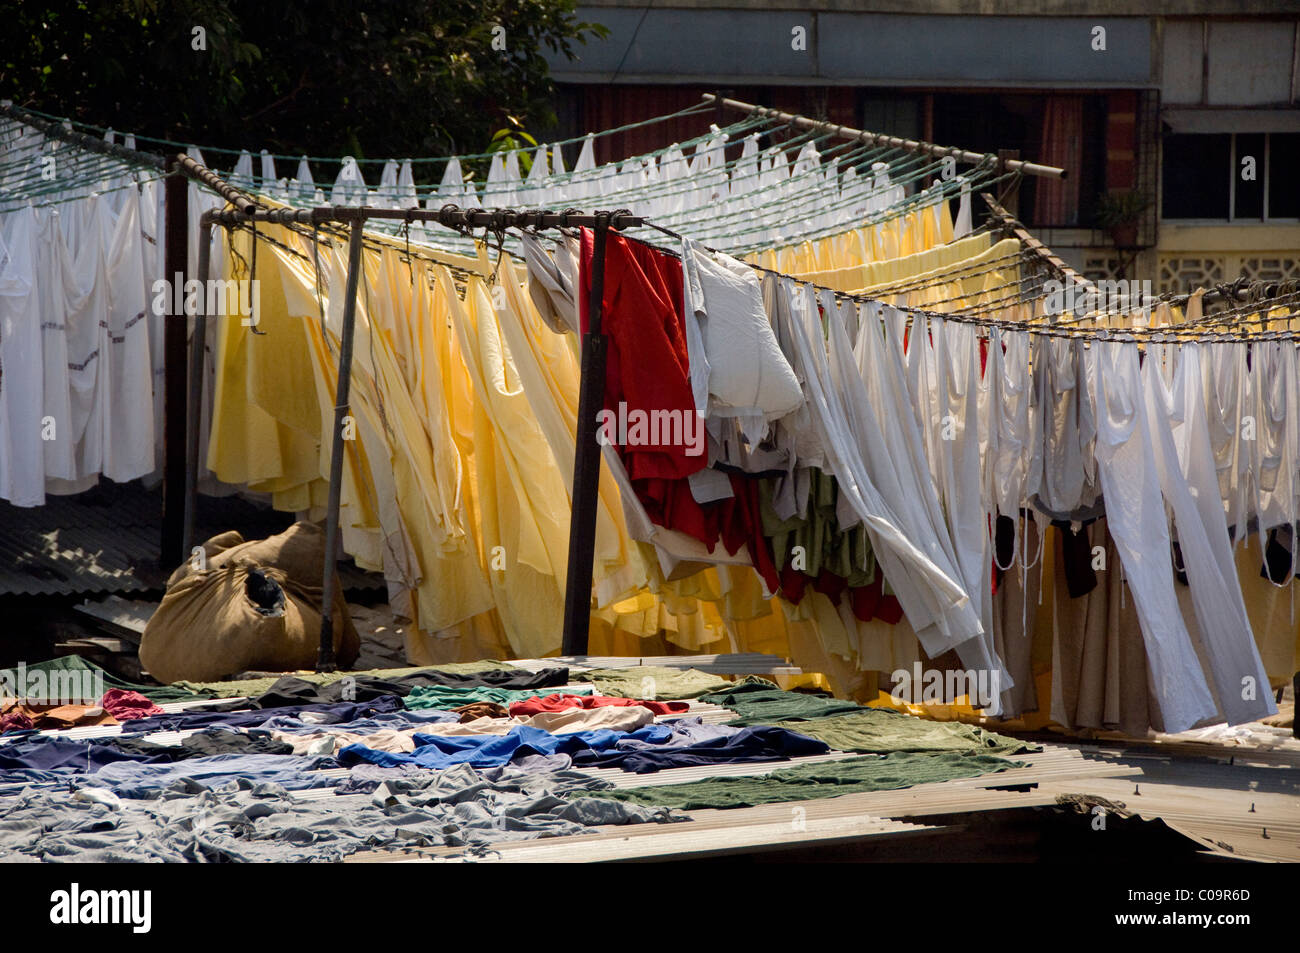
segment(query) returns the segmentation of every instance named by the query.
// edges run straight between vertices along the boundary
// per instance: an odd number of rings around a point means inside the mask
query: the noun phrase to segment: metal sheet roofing
[[[84,493],[65,497],[49,496],[43,507],[23,508],[0,501],[0,595],[70,595],[162,591],[169,571],[158,566],[162,504],[161,489],[150,490],[137,483],[117,484],[106,481]],[[293,515],[265,508],[233,495],[225,498],[200,497],[196,537],[201,540],[229,529],[239,530],[246,539],[262,538],[281,531],[293,523]],[[345,589],[383,588],[382,577],[341,563],[340,573]]]

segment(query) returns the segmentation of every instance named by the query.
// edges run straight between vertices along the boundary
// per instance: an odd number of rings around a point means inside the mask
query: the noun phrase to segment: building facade
[[[1300,281],[1300,1],[1178,0],[1141,5],[1100,0],[897,0],[850,2],[663,0],[652,5],[628,0],[584,0],[580,17],[607,26],[610,36],[586,44],[577,61],[555,60],[551,69],[561,89],[560,122],[565,135],[613,127],[686,108],[708,91],[865,129],[985,152],[1012,150],[1024,158],[1067,168],[1063,182],[1025,179],[1011,199],[1020,218],[1064,259],[1092,278],[1150,278],[1156,291],[1183,291],[1237,278]],[[603,142],[603,160],[654,149],[701,132],[694,118],[632,130]],[[1103,227],[1126,212],[1133,225],[1126,230]]]

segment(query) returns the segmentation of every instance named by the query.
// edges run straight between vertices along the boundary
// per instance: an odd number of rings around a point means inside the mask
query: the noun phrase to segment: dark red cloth
[[[558,712],[573,708],[592,709],[602,707],[645,707],[657,715],[662,715],[685,712],[690,708],[689,703],[677,701],[663,702],[603,696],[584,696],[558,693],[551,695],[529,699],[513,703],[508,707],[511,716],[527,716],[545,712]]]
[[[165,714],[165,710],[154,704],[150,699],[135,691],[112,689],[106,691],[99,705],[110,713],[119,721],[124,721]]]
[[[612,230],[607,237],[601,315],[603,333],[608,337],[604,408],[617,413],[620,402],[626,402],[627,411],[696,413],[688,372],[689,365],[685,334],[682,269],[680,261],[639,242],[631,242]],[[686,444],[659,441],[619,448],[632,480],[681,479],[707,466],[707,455],[690,456]],[[582,230],[582,288],[589,294],[594,237],[589,229]],[[581,320],[584,332],[588,324],[587,293],[582,294]]]
[[[770,594],[778,592],[781,581],[769,540],[762,532],[761,499],[758,482],[755,478],[732,472],[729,476],[734,496],[717,504],[721,539],[729,554],[735,555],[743,545],[748,546],[751,563],[761,576]]]
[[[689,363],[685,334],[681,261],[611,231],[607,236],[601,316],[602,330],[608,340],[603,407],[618,418],[620,402],[625,405],[630,427],[635,412],[650,420],[658,413],[681,422],[683,436],[688,415],[696,415],[688,371]],[[718,514],[695,501],[685,477],[707,467],[707,454],[690,455],[688,441],[652,441],[648,432],[643,444],[616,446],[637,496],[654,524],[685,533],[703,543],[711,552],[718,539]],[[591,285],[594,233],[583,228],[580,273],[580,323],[584,333],[589,325],[588,301]],[[690,426],[702,426],[702,421],[689,421]]]
[[[850,600],[850,605],[855,617],[862,621],[878,619],[892,625],[898,623],[903,617],[901,605],[895,596],[883,594],[884,578],[878,567],[875,579],[866,586],[847,588],[843,579],[823,570],[819,577],[814,579],[788,565],[780,572],[780,596],[796,606],[804,597],[809,583],[817,591],[827,595],[833,604],[838,606],[846,591]]]

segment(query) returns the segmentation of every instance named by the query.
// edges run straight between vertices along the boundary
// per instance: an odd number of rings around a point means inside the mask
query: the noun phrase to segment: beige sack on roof
[[[139,650],[143,667],[159,681],[212,680],[246,670],[285,671],[314,668],[317,659],[321,621],[324,532],[316,525],[301,521],[284,532],[264,540],[246,542],[235,531],[221,534],[204,543],[207,567],[196,571],[188,561],[172,574],[163,601],[147,625]],[[359,653],[359,642],[336,574],[333,600],[334,648],[340,666],[351,666]]]

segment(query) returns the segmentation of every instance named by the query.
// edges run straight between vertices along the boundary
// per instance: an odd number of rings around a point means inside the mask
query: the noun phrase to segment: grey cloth
[[[557,244],[555,256],[550,255],[540,242],[525,233],[519,236],[524,252],[524,258],[529,278],[529,293],[544,322],[554,333],[578,332],[578,310],[576,304],[576,268],[571,260],[573,253],[568,243]]]
[[[1084,520],[1094,518],[1102,512],[1094,449],[1097,430],[1083,341],[1041,338],[1033,343],[1033,383],[1030,417],[1030,451],[1025,494],[1040,511],[1057,520]]]
[[[683,747],[720,738],[730,737],[740,732],[741,728],[718,724],[704,723],[700,716],[682,718],[660,723],[660,727],[670,728],[673,734],[668,740],[658,743],[653,743],[630,737],[622,739],[614,744],[616,750],[663,750],[667,748]]]
[[[582,796],[582,792],[608,790],[612,784],[570,769],[540,775],[510,767],[480,770],[460,765],[422,777],[392,777],[379,784],[372,794],[300,801],[279,785],[239,780],[213,791],[188,778],[176,780],[147,800],[120,800],[117,804],[79,800],[76,792],[31,789],[0,804],[0,863],[36,859],[55,862],[330,862],[362,849],[452,845],[479,854],[495,843],[582,833],[592,826],[681,821],[668,810]]]
[[[400,778],[422,778],[431,774],[433,770],[406,763],[389,766],[383,766],[362,762],[350,768],[347,776],[335,788],[337,794],[341,795],[373,792],[381,783]]]
[[[289,790],[334,786],[336,780],[320,776],[318,769],[336,766],[332,758],[258,754],[254,755],[219,755],[166,764],[144,764],[137,762],[115,762],[86,777],[84,782],[89,786],[108,787],[121,797],[135,799],[152,797],[157,790],[166,788],[179,779],[204,787],[222,785],[233,779],[257,784],[272,783]]]
[[[459,716],[449,711],[437,710],[405,710],[397,712],[377,713],[369,717],[339,724],[324,724],[308,718],[288,716],[277,716],[266,721],[260,727],[264,731],[277,730],[296,733],[311,733],[333,730],[354,732],[360,734],[375,730],[390,728],[400,730],[420,727],[424,725],[459,721]]]

